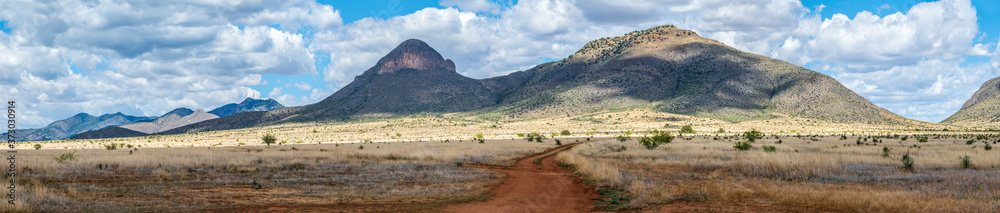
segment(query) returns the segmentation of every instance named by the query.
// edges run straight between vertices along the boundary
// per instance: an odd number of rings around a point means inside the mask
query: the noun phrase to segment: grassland
[[[631,198],[623,208],[654,210],[661,204],[687,200],[722,205],[745,203],[783,207],[838,211],[977,211],[998,208],[1000,155],[984,150],[982,141],[1000,139],[994,136],[966,146],[967,136],[929,136],[929,142],[919,143],[913,134],[967,134],[962,127],[926,123],[909,126],[890,126],[830,123],[808,119],[783,117],[735,123],[638,109],[531,120],[499,120],[467,114],[421,115],[404,118],[343,123],[307,123],[189,134],[110,139],[27,142],[19,144],[19,206],[5,206],[0,211],[27,211],[58,212],[95,210],[117,212],[156,211],[243,211],[278,206],[292,208],[327,205],[406,204],[437,206],[486,199],[486,189],[502,180],[503,173],[461,165],[470,164],[511,165],[516,159],[556,147],[553,137],[563,142],[587,142],[557,156],[559,160],[577,167],[579,173],[600,188],[616,190]],[[637,136],[654,129],[676,132],[683,125],[692,125],[698,134],[681,137],[654,150],[645,150],[634,139],[625,143],[612,139],[620,135]],[[737,134],[755,127],[769,135],[748,151],[735,151],[732,146]],[[908,148],[917,161],[915,171],[902,170],[899,158]],[[525,141],[519,134],[537,132],[549,139],[542,143]],[[967,154],[973,163],[973,169],[959,169],[960,158]],[[882,137],[875,146],[869,136],[898,135],[908,136],[908,140]],[[262,135],[275,135],[278,143],[268,146],[261,143]],[[774,145],[778,152],[762,152],[760,145]],[[76,159],[60,160],[55,159],[70,152]],[[892,149],[888,158],[881,156],[883,146]],[[478,133],[487,139],[482,143],[472,140]],[[563,130],[571,132],[570,136],[555,136]],[[858,137],[869,145],[856,145]],[[775,145],[774,134],[784,142]]]
[[[928,142],[919,142],[914,135],[813,135],[797,137],[793,135],[769,135],[763,140],[754,143],[754,149],[739,151],[733,148],[734,143],[742,138],[725,133],[680,137],[672,143],[653,150],[645,149],[634,141],[600,140],[576,147],[559,155],[557,160],[571,165],[583,176],[600,188],[618,190],[629,196],[629,201],[618,208],[658,211],[666,207],[658,205],[685,201],[708,202],[720,206],[752,205],[778,209],[848,212],[992,212],[1000,207],[1000,151],[983,149],[987,143],[992,145],[1000,141],[1000,134],[978,139],[973,135],[928,135]],[[914,169],[905,169],[900,159],[906,152],[915,159]],[[964,168],[961,163],[963,156],[969,156],[972,163],[971,168]],[[760,146],[776,146],[777,152],[764,152]],[[884,157],[883,148],[890,149]]]

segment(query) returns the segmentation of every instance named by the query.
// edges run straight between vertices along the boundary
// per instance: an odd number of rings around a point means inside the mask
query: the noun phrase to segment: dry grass
[[[771,136],[754,144],[750,151],[736,151],[733,146],[736,136],[718,136],[719,140],[714,140],[715,135],[686,136],[655,150],[645,150],[634,140],[624,143],[611,139],[597,141],[578,146],[557,156],[559,161],[575,165],[578,172],[593,181],[597,186],[623,190],[633,197],[630,207],[643,208],[656,204],[678,201],[707,201],[728,204],[746,204],[775,205],[790,208],[833,211],[894,212],[990,212],[1000,207],[1000,151],[985,151],[982,142],[966,146],[964,136],[943,136],[922,144],[911,137],[907,140],[881,138],[879,144],[855,145],[858,137],[847,134],[848,139],[841,141],[840,136],[810,137],[781,136],[781,145]],[[914,172],[903,169],[899,157],[908,150],[916,160]],[[974,165],[973,169],[961,169],[961,156],[970,155]],[[778,152],[769,153],[762,150],[760,145],[772,145],[778,147]],[[889,147],[891,151],[888,158],[882,156],[882,147]],[[1000,138],[995,136],[987,140],[991,142]]]
[[[488,185],[500,180],[502,174],[487,170],[461,166],[456,163],[510,164],[515,159],[555,147],[554,142],[540,143],[518,140],[488,140],[483,144],[466,140],[445,143],[441,141],[413,142],[273,145],[269,146],[141,148],[135,149],[120,148],[116,150],[94,149],[67,150],[51,149],[24,151],[19,157],[23,162],[21,186],[25,188],[21,209],[2,209],[3,211],[28,210],[47,212],[88,211],[192,211],[208,207],[219,208],[269,204],[298,205],[342,203],[434,202],[475,199],[483,194]],[[67,152],[75,153],[79,159],[60,162],[53,158]],[[261,183],[262,189],[254,189],[253,182]]]
[[[746,200],[748,190],[761,193],[781,187],[848,188],[861,184],[895,193],[897,185],[883,183],[932,181],[959,178],[973,182],[996,176],[993,167],[1000,164],[1000,158],[979,148],[973,150],[958,138],[954,147],[946,141],[935,140],[911,151],[917,159],[917,173],[898,172],[898,160],[880,158],[881,146],[841,146],[854,143],[853,138],[841,142],[828,136],[817,142],[785,138],[777,153],[764,153],[757,147],[748,152],[733,152],[731,142],[719,142],[704,137],[722,128],[727,135],[762,126],[764,132],[794,134],[915,134],[916,129],[961,129],[945,125],[884,126],[861,124],[838,124],[799,118],[786,118],[738,123],[637,109],[530,120],[493,120],[489,117],[465,114],[424,115],[395,119],[345,123],[304,123],[189,134],[111,139],[32,142],[20,144],[22,205],[1,211],[79,211],[94,210],[127,212],[144,211],[188,211],[208,207],[258,205],[269,203],[304,204],[412,202],[420,203],[476,199],[482,196],[486,186],[499,180],[500,174],[486,170],[458,166],[456,162],[486,164],[512,164],[514,160],[555,146],[551,134],[569,130],[574,136],[559,138],[565,143],[658,129],[675,131],[683,125],[691,125],[703,136],[690,140],[679,139],[654,151],[643,150],[634,140],[623,144],[609,140],[579,146],[558,158],[577,165],[600,186],[627,190],[636,196],[632,205],[639,206],[673,200],[717,200],[732,202]],[[985,195],[994,196],[991,179],[979,185],[938,185],[933,189],[950,196],[966,196],[959,203],[980,202]],[[517,133],[540,132],[548,138],[544,143],[525,142]],[[970,155],[977,170],[956,171],[960,155]],[[52,157],[71,152],[80,157],[76,161],[56,162]],[[265,133],[276,136],[280,145],[264,146],[260,139]],[[885,144],[893,148],[893,157],[898,158],[906,148],[888,140]],[[786,196],[765,194],[759,195],[776,204]],[[470,139],[481,133],[488,139],[483,145]],[[802,201],[781,201],[782,205],[803,206]],[[115,150],[105,150],[110,144],[124,144]],[[262,189],[251,189],[253,180],[263,185]],[[906,189],[902,195],[927,193]],[[33,144],[42,144],[41,150],[34,150]],[[626,151],[611,151],[623,145]],[[905,145],[917,143],[911,138]],[[986,186],[982,190],[971,186]]]

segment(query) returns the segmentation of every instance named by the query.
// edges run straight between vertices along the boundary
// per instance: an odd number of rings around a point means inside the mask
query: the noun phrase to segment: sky
[[[208,110],[248,98],[272,98],[289,107],[318,102],[347,84],[402,41],[411,38],[421,39],[455,62],[459,73],[477,79],[507,74],[570,55],[591,40],[669,24],[694,31],[738,49],[793,63],[831,76],[875,104],[907,118],[937,122],[954,113],[987,80],[1000,76],[1000,22],[1000,1],[985,0],[899,1],[831,0],[703,0],[681,1],[643,0],[600,1],[596,0],[490,0],[356,1],[338,0],[308,1],[223,0],[135,1],[90,0],[41,1],[1,0],[0,5],[0,99],[19,101],[19,127],[36,128],[81,112],[93,115],[121,112],[132,115],[157,116],[179,107]]]

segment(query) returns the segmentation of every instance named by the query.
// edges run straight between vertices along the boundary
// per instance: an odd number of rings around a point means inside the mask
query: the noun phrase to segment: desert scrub
[[[652,132],[653,136],[649,137],[645,137],[640,138],[639,143],[643,145],[647,150],[652,150],[656,148],[661,145],[671,143],[674,138],[669,132],[655,130]]]

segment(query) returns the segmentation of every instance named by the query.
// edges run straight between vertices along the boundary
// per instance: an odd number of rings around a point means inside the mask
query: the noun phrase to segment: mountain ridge
[[[263,112],[240,114],[190,125],[164,132],[170,134],[240,128],[296,122],[328,122],[375,119],[419,113],[444,113],[459,112],[485,115],[496,120],[516,118],[525,119],[588,113],[606,109],[645,107],[661,111],[737,122],[786,116],[810,118],[847,123],[898,124],[918,122],[897,115],[875,105],[845,87],[831,77],[782,61],[744,52],[671,25],[664,25],[615,37],[599,39],[588,43],[577,52],[561,60],[543,64],[507,75],[478,80],[459,75],[447,66],[447,61],[425,43],[413,39],[405,41],[346,86],[318,103]],[[407,51],[419,53],[421,59],[416,61],[405,59]]]

